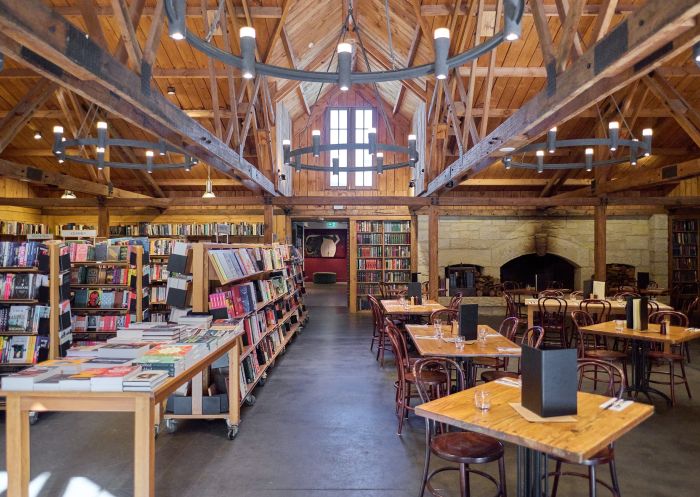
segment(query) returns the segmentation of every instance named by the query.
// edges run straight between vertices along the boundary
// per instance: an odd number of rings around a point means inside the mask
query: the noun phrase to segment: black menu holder
[[[648,329],[648,298],[646,297],[637,298],[633,297],[628,297],[626,307],[626,327],[629,329],[643,331]]]
[[[593,280],[584,280],[583,285],[583,291],[584,299],[590,299],[593,292]]]
[[[578,385],[577,362],[577,349],[559,349],[541,350],[523,345],[521,353],[521,364],[522,392],[521,403],[523,407],[542,417],[550,417],[572,415],[577,414],[577,389]]]
[[[409,300],[412,296],[418,305],[422,304],[422,291],[421,284],[417,282],[408,283],[407,297]]]
[[[465,340],[477,340],[478,314],[478,304],[460,304],[459,321],[459,334],[465,338]]]
[[[411,282],[418,282],[418,277],[419,273],[417,272],[412,272],[411,275]]]
[[[638,272],[637,275],[637,282],[638,288],[643,289],[647,289],[650,281],[650,273],[648,272]]]

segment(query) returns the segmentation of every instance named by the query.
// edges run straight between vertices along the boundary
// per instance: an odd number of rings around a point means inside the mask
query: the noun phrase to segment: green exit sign
[[[337,225],[337,223],[335,222],[327,222],[327,226],[331,228],[336,227]]]

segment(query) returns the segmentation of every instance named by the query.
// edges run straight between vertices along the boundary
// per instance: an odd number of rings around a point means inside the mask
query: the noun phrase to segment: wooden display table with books
[[[234,333],[223,343],[188,367],[181,373],[167,380],[148,392],[134,391],[106,392],[79,391],[3,391],[6,398],[6,455],[8,482],[7,497],[27,497],[29,493],[30,469],[30,443],[29,412],[130,412],[134,414],[134,497],[151,497],[155,495],[155,435],[157,406],[166,402],[169,396],[187,382],[201,376],[217,359],[228,353],[229,379],[229,399],[237,399],[239,384],[239,364],[241,331]],[[228,413],[219,415],[227,421],[230,438],[237,432],[240,417],[238,401],[230,400]],[[198,400],[201,406],[201,389]]]

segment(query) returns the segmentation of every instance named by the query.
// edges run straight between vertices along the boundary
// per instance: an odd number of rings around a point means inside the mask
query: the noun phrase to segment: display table
[[[400,300],[397,299],[393,300],[381,300],[380,303],[382,306],[386,315],[424,316],[429,317],[432,312],[439,310],[445,309],[447,308],[435,300],[424,300],[424,303],[420,305],[409,305],[403,306]]]
[[[238,398],[239,380],[240,333],[232,333],[232,337],[176,377],[170,378],[151,392],[75,392],[7,391],[2,393],[6,398],[6,459],[8,480],[7,497],[25,497],[29,496],[30,460],[29,412],[132,412],[134,416],[134,497],[154,497],[156,409],[179,387],[205,371],[214,361],[228,352],[229,358],[229,413],[225,416],[230,431],[237,432],[240,416]],[[201,391],[198,399],[201,403]]]
[[[554,455],[578,463],[587,459],[650,417],[654,410],[650,405],[634,403],[620,412],[601,409],[600,405],[610,398],[600,395],[578,392],[578,412],[574,423],[532,423],[526,420],[511,407],[509,403],[520,403],[522,389],[490,382],[475,388],[466,390],[417,406],[414,412],[420,416],[467,430],[487,435],[502,441],[518,445],[517,497],[542,497],[542,485],[547,472],[546,465],[542,463],[546,455]],[[474,404],[474,390],[484,390],[490,392],[491,408],[487,411],[478,410]]]

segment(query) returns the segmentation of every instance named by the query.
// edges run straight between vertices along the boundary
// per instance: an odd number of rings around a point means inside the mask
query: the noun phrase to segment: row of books
[[[174,246],[177,241],[173,239],[151,239],[149,243],[150,243],[150,248],[149,253],[152,255],[170,255]]]
[[[70,276],[71,284],[76,285],[94,284],[99,285],[111,284],[118,285],[127,285],[129,282],[129,277],[136,274],[135,269],[131,269],[127,267],[119,266],[101,266],[97,267],[91,266],[72,266]]]
[[[382,232],[382,221],[357,221],[357,232]]]
[[[49,232],[47,225],[40,223],[29,223],[17,221],[4,221],[0,221],[0,234],[5,235],[17,235],[40,234],[48,234]]]
[[[410,233],[393,233],[389,234],[384,234],[384,244],[410,244]]]
[[[6,337],[0,336],[0,361],[4,363],[13,364],[33,364],[37,362],[42,349],[46,350],[48,347],[48,337],[30,335],[28,336],[16,336]]]
[[[693,269],[697,269],[697,258],[673,258],[673,269],[680,269],[684,270]]]
[[[410,272],[404,271],[406,272],[394,272],[386,271],[384,274],[384,281],[388,283],[406,283],[410,282]]]
[[[245,222],[233,223],[154,223],[143,222],[136,224],[128,225],[110,226],[110,236],[206,236],[223,235],[246,236],[263,236],[265,231],[265,227],[264,223],[249,223]]]
[[[48,254],[48,249],[46,245],[38,242],[28,241],[22,242],[0,242],[0,267],[38,267],[39,263],[39,254]]]
[[[674,244],[680,244],[697,245],[697,233],[672,233]]]
[[[391,270],[406,270],[410,269],[410,259],[404,258],[399,258],[395,259],[384,259],[384,269]]]
[[[163,281],[167,280],[169,276],[169,272],[167,268],[167,264],[159,264],[155,263],[151,265],[151,276],[153,281]]]
[[[150,294],[151,304],[165,304],[167,299],[167,286],[153,286],[150,290]]]
[[[129,255],[130,245],[117,245],[106,241],[93,244],[82,241],[73,241],[68,243],[70,258],[71,262],[82,262],[105,261],[121,262],[129,260]]]
[[[357,253],[358,257],[377,257],[381,258],[383,253],[382,246],[357,246]]]
[[[217,288],[214,292],[209,295],[209,309],[216,315],[220,312],[230,318],[241,317],[256,310],[259,305],[267,303],[285,294],[290,290],[286,278],[276,277],[269,280],[260,280],[232,286],[226,289],[222,288]]]
[[[76,315],[72,316],[73,328],[73,333],[91,333],[89,332],[101,333],[116,332],[118,328],[128,327],[131,320],[131,314],[120,314],[118,315]]]
[[[410,221],[385,221],[384,226],[384,232],[399,232],[408,233],[410,230]]]
[[[375,295],[380,295],[380,288],[378,284],[358,284],[357,289],[357,293],[361,295],[366,295],[370,294]]]
[[[372,271],[370,272],[359,272],[356,278],[357,282],[378,283],[382,281],[382,271]]]
[[[678,257],[697,257],[697,245],[674,245],[672,251],[672,255]]]
[[[382,245],[382,234],[358,233],[357,236],[357,243],[361,245],[373,244]]]
[[[382,259],[358,259],[357,264],[359,270],[382,270]]]
[[[209,250],[209,257],[221,281],[229,281],[237,279],[263,271],[267,271],[284,268],[284,259],[281,252],[277,247],[273,248],[264,248],[256,247],[254,248],[237,248],[218,250]]]
[[[672,226],[672,231],[676,232],[677,231],[697,231],[698,227],[697,226],[697,220],[674,220]]]
[[[42,287],[48,287],[48,275],[31,273],[6,273],[4,276],[0,275],[0,299],[4,300],[19,299],[37,299],[39,296],[39,289]]]
[[[99,308],[103,309],[128,308],[130,299],[135,298],[135,294],[129,290],[106,290],[89,288],[73,289],[71,302],[72,306],[78,308]]]
[[[44,305],[4,305],[0,307],[0,332],[35,334],[39,333],[43,319],[48,319],[50,316],[50,306]]]
[[[689,270],[690,271],[676,272],[673,273],[672,279],[674,283],[684,283],[695,282],[698,280],[697,275],[697,271]]]
[[[385,253],[384,252],[385,257],[410,257],[410,246],[387,246],[383,248]]]

